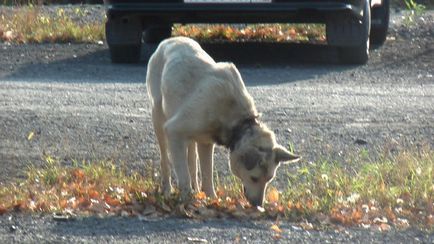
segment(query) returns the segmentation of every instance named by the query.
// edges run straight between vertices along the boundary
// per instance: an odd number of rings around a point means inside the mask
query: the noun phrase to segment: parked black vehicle
[[[369,44],[380,45],[386,40],[389,20],[389,0],[253,0],[104,0],[107,10],[106,37],[109,47],[112,61],[116,63],[125,63],[138,62],[140,58],[140,50],[144,40],[144,45],[157,43],[171,35],[171,28],[174,23],[186,24],[191,23],[325,23],[327,43],[338,47],[340,58],[344,63],[363,64],[367,62],[369,55]]]

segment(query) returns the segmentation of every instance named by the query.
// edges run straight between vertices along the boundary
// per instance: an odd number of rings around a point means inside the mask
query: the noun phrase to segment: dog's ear
[[[273,150],[275,154],[275,160],[276,164],[280,163],[281,162],[289,163],[292,162],[296,162],[300,160],[301,158],[301,156],[294,154],[290,152],[283,147],[279,145],[280,146],[275,147]]]
[[[251,170],[257,166],[261,161],[262,156],[257,149],[250,149],[243,154],[241,158],[242,163],[245,167],[247,170]]]

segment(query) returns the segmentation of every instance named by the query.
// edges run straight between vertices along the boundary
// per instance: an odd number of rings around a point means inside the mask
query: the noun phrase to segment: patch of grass
[[[83,13],[80,8],[76,8],[72,13],[66,14],[63,8],[59,8],[56,14],[53,16],[41,13],[39,5],[20,6],[12,10],[4,11],[0,11],[0,41],[19,43],[65,43],[69,42],[80,43],[96,43],[105,39],[104,21],[92,23],[79,23],[73,19],[79,19]],[[238,42],[249,41],[274,42],[296,42],[325,43],[325,25],[317,24],[267,24],[237,25],[177,25],[173,27],[172,36],[187,36],[203,42],[228,41],[234,41]]]
[[[321,43],[326,43],[325,30],[325,25],[321,24],[273,24],[225,25],[220,24],[212,25],[204,24],[202,25],[175,25],[173,29],[172,34],[176,36],[188,36],[203,42],[228,41],[244,42],[247,41],[270,42],[298,42]]]
[[[61,7],[54,16],[45,15],[40,13],[39,7],[29,6],[19,7],[15,10],[0,12],[0,40],[2,41],[18,43],[52,43],[54,42],[59,43],[76,42],[95,43],[105,39],[104,26],[102,23],[95,23],[79,24],[73,21],[70,17],[65,14],[64,10]],[[78,7],[74,13],[79,16],[81,13]]]
[[[407,14],[405,16],[404,22],[407,26],[413,24],[416,17],[420,16],[425,12],[426,8],[426,6],[422,4],[417,3],[415,0],[404,0],[405,7],[409,10],[411,11]]]
[[[362,161],[357,163],[357,167],[352,169],[352,174],[342,167],[340,163],[324,161],[310,164],[300,168],[296,174],[288,176],[288,187],[283,193],[283,198],[281,204],[286,204],[295,211],[288,213],[308,217],[313,217],[319,213],[327,213],[332,220],[344,224],[372,224],[376,218],[386,217],[390,223],[397,225],[404,225],[409,219],[412,224],[428,225],[432,228],[433,222],[434,174],[433,170],[434,164],[434,151],[424,151],[419,153],[411,152],[403,152],[394,158],[383,158],[378,162]]]
[[[372,226],[384,229],[394,226],[398,228],[416,227],[433,229],[434,167],[434,151],[428,150],[402,152],[394,157],[383,158],[377,162],[365,162],[365,157],[360,156],[351,170],[345,169],[338,163],[325,161],[314,163],[306,163],[294,173],[287,175],[288,183],[286,189],[279,191],[271,185],[267,191],[265,208],[253,209],[242,195],[240,181],[233,176],[216,180],[218,199],[207,198],[204,193],[197,193],[189,203],[180,203],[176,193],[168,199],[159,194],[159,180],[154,176],[157,171],[149,162],[143,174],[127,172],[123,167],[117,166],[112,162],[74,162],[72,166],[62,166],[52,156],[45,156],[46,165],[42,168],[29,168],[27,179],[21,182],[0,186],[0,214],[12,211],[53,212],[84,214],[112,214],[125,216],[170,215],[174,214],[195,218],[226,217],[249,218],[277,217],[297,221],[305,220],[320,225],[330,225],[341,224],[345,225]],[[314,228],[309,224],[303,223],[306,228]]]

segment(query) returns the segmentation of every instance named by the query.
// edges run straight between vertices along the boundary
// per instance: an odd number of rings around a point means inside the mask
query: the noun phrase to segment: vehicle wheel
[[[371,24],[370,41],[372,45],[381,45],[385,42],[387,34],[389,22],[390,12],[390,4],[389,0],[383,0],[382,5],[377,7],[374,7],[371,12]]]
[[[148,27],[150,28],[146,29],[144,39],[145,43],[154,44],[158,43],[165,39],[170,37],[172,29],[170,25],[168,26],[158,26]]]
[[[361,31],[360,35],[363,39],[363,42],[361,44],[353,46],[347,46],[339,47],[339,56],[342,63],[349,64],[366,64],[369,58],[369,46],[370,20],[371,20],[369,0],[365,0],[364,3],[363,15],[361,28],[357,28],[356,31]]]
[[[141,45],[109,45],[110,55],[111,59],[113,63],[136,63],[140,61],[141,51]]]
[[[139,19],[126,16],[127,17],[122,17],[110,16],[106,23],[106,29],[105,27],[107,44],[108,44],[110,52],[110,56],[113,63],[135,63],[139,62],[141,53],[142,36],[143,30],[141,21]]]

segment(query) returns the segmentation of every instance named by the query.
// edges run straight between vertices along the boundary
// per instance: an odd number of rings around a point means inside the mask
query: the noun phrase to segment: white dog
[[[258,120],[258,114],[252,98],[247,91],[239,72],[233,63],[216,63],[194,40],[183,37],[175,37],[163,41],[149,60],[146,80],[148,93],[152,102],[152,118],[160,149],[161,159],[162,189],[166,196],[172,192],[171,179],[171,165],[175,170],[182,199],[188,199],[193,190],[199,191],[196,156],[199,155],[202,183],[202,190],[210,197],[216,197],[213,184],[213,154],[214,144],[220,144],[230,149],[230,169],[243,182],[245,197],[254,205],[262,205],[266,186],[273,178],[280,162],[297,161],[300,157],[291,153],[276,143],[274,133]]]

